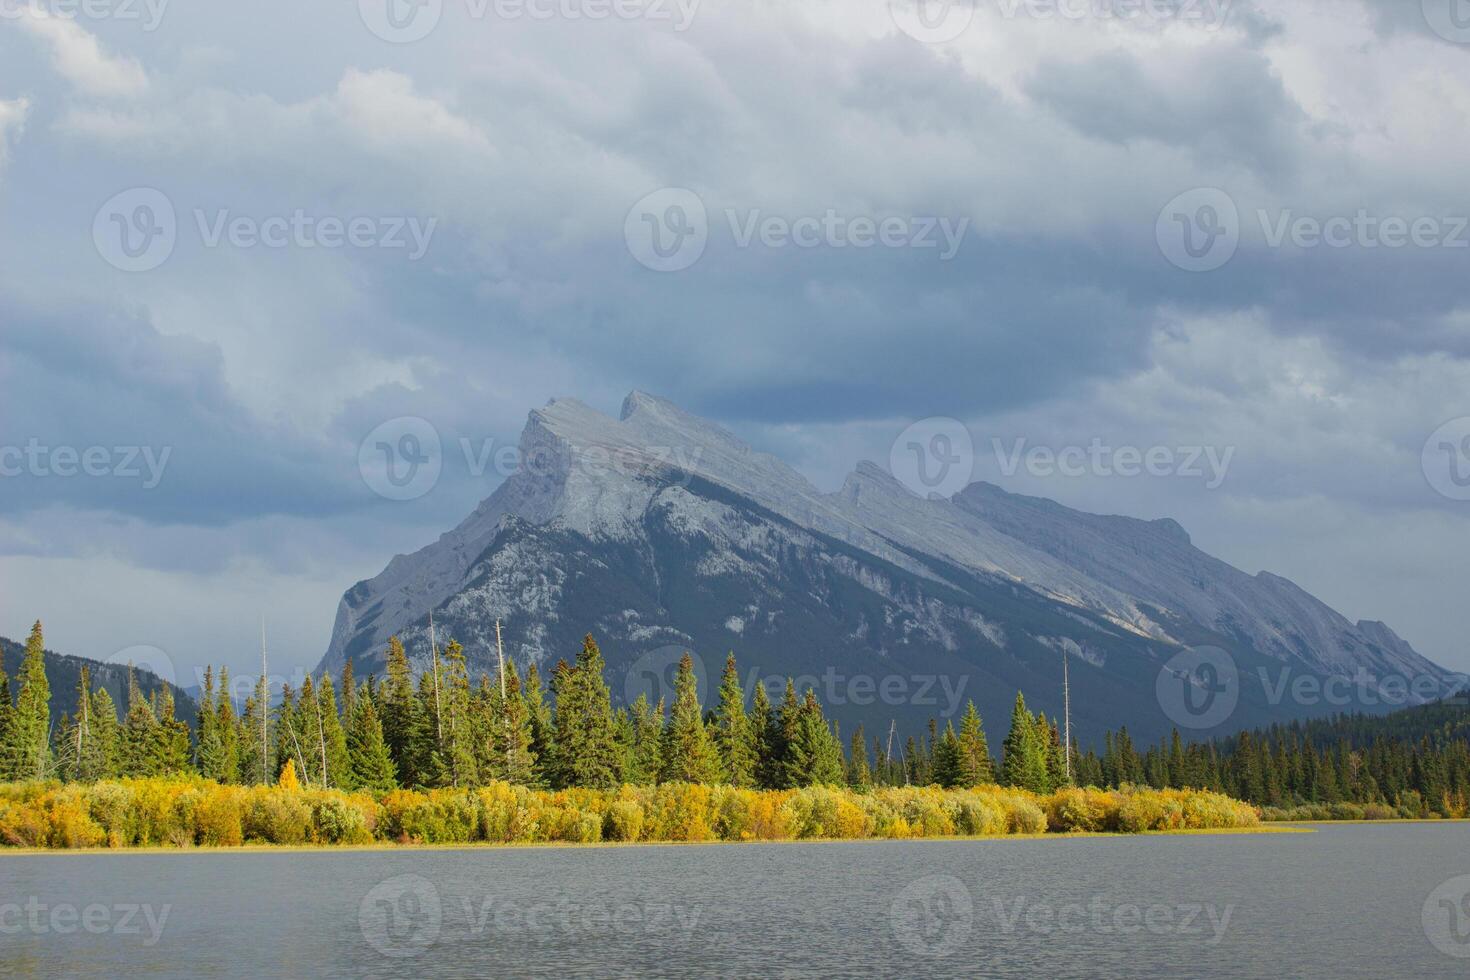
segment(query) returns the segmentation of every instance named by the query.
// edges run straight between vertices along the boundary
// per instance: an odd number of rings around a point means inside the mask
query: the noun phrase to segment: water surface
[[[1026,977],[1463,977],[1470,974],[1470,951],[1470,878],[1470,826],[1463,824],[1322,825],[1314,833],[1129,838],[447,850],[0,855],[0,976],[177,977],[789,976],[904,975]]]

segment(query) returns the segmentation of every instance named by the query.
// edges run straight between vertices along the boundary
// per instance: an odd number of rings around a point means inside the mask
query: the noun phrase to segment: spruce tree
[[[649,706],[646,693],[640,693],[629,713],[633,731],[633,744],[624,781],[634,785],[651,785],[657,782],[662,758],[662,736],[665,708],[661,698],[656,708]]]
[[[527,668],[522,689],[522,697],[526,705],[531,735],[531,752],[535,759],[535,771],[534,782],[538,785],[549,785],[551,781],[550,768],[553,762],[554,723],[551,710],[546,701],[544,688],[537,665],[533,660]]]
[[[960,744],[951,720],[946,726],[944,732],[935,745],[932,777],[934,782],[945,788],[952,788],[962,784],[962,776]]]
[[[668,723],[663,729],[663,748],[660,769],[660,782],[679,781],[697,783],[714,783],[719,777],[719,761],[706,731],[702,716],[691,654],[686,652],[680,662],[675,679],[675,698]]]
[[[506,695],[503,703],[501,724],[494,729],[496,757],[503,761],[502,778],[516,785],[535,785],[537,780],[530,711],[521,691],[521,682],[513,664],[507,660]]]
[[[387,678],[381,689],[381,718],[384,737],[394,762],[399,785],[410,786],[419,782],[415,768],[415,739],[422,727],[419,717],[419,701],[415,694],[412,673],[403,645],[396,635],[390,638],[386,658]]]
[[[841,785],[844,781],[844,769],[841,745],[826,721],[814,692],[808,688],[796,713],[796,724],[787,749],[786,766],[786,778],[789,786],[828,785]]]
[[[175,717],[175,703],[171,687],[162,683],[156,691],[157,703],[155,711],[158,722],[155,732],[157,740],[155,751],[156,767],[155,772],[160,775],[176,775],[186,773],[190,767],[190,748],[189,729],[186,722]]]
[[[753,786],[755,776],[755,760],[749,720],[745,712],[743,691],[740,685],[734,654],[730,653],[727,658],[719,692],[719,701],[713,735],[717,747],[722,778],[728,784],[739,787]]]
[[[869,764],[863,728],[860,724],[851,739],[847,779],[848,785],[859,791],[868,791],[872,785],[872,774]]]
[[[223,782],[223,743],[219,728],[213,670],[212,666],[206,666],[197,707],[196,728],[196,766],[205,778]]]
[[[995,783],[994,768],[981,718],[973,702],[969,701],[961,722],[958,735],[958,784],[967,787]]]
[[[455,787],[479,785],[472,723],[470,718],[472,697],[468,669],[462,646],[457,640],[451,640],[445,649],[444,666],[445,674],[442,685],[444,758],[449,774],[450,785]],[[504,737],[503,725],[499,736]]]
[[[6,750],[9,774],[14,779],[44,779],[49,775],[52,765],[50,741],[50,690],[44,667],[44,644],[41,621],[37,620],[33,626],[27,642],[25,655],[18,678],[20,686],[13,713],[10,720]]]
[[[386,792],[397,787],[395,766],[385,740],[381,723],[373,699],[369,697],[357,698],[347,737],[347,747],[353,785],[358,789],[378,793]]]
[[[330,675],[324,674],[317,691],[317,721],[315,727],[320,741],[318,756],[325,756],[326,761],[321,782],[325,785],[345,789],[355,788],[346,740],[346,735],[341,722],[334,687]]]
[[[104,686],[99,685],[91,696],[91,709],[89,713],[90,747],[87,759],[87,766],[95,765],[95,774],[90,778],[99,779],[114,778],[120,774],[121,733],[115,704],[110,694]]]
[[[781,779],[780,731],[777,717],[770,702],[764,681],[757,683],[753,697],[750,724],[752,741],[756,749],[755,758],[755,776],[757,786],[762,789],[774,789],[779,787]]]
[[[137,681],[135,670],[130,663],[128,670],[128,708],[122,731],[120,768],[122,775],[137,777],[155,776],[161,773],[157,759],[158,735],[158,720],[150,702],[142,693]]]
[[[1048,782],[1045,749],[1037,733],[1036,720],[1026,708],[1024,696],[1018,692],[1012,715],[1010,730],[1003,746],[1002,774],[1004,784],[1040,793],[1045,791]]]
[[[560,663],[554,681],[556,704],[555,729],[555,776],[558,785],[564,787],[610,788],[620,784],[622,777],[622,761],[617,743],[609,691],[604,678],[604,660],[593,636],[587,633],[574,668]]]
[[[776,713],[778,733],[778,780],[774,788],[792,788],[804,785],[812,761],[804,751],[806,747],[798,743],[802,706],[802,702],[798,699],[793,680],[788,677],[782,703]]]
[[[222,667],[220,672],[217,703],[213,709],[214,720],[220,739],[218,774],[215,778],[226,784],[234,784],[241,781],[240,766],[239,725],[236,719],[228,670]]]

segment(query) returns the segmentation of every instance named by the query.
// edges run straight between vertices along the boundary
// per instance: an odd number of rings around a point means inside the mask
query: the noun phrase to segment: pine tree
[[[18,678],[20,688],[8,728],[6,746],[6,768],[11,778],[25,780],[47,778],[52,768],[50,740],[50,690],[44,667],[44,645],[42,625],[38,619],[33,626],[27,642],[25,655]]]
[[[357,698],[347,738],[348,756],[354,787],[371,792],[385,792],[397,787],[395,766],[387,745],[374,701],[371,697]]]
[[[691,655],[686,652],[680,662],[675,680],[675,698],[668,723],[663,729],[663,748],[660,769],[660,782],[679,781],[698,783],[713,783],[719,778],[719,761],[710,740],[703,721]]]
[[[415,738],[422,726],[419,717],[419,701],[414,692],[412,672],[403,645],[397,636],[390,637],[386,658],[387,678],[381,690],[381,719],[384,737],[395,765],[398,783],[404,787],[420,783],[415,767]]]
[[[1004,785],[1045,793],[1048,780],[1044,747],[1037,735],[1036,721],[1026,707],[1023,695],[1018,692],[1012,716],[1010,730],[1003,746],[1002,774]]]
[[[744,708],[744,695],[740,684],[734,656],[732,652],[727,658],[719,692],[719,702],[713,734],[718,753],[722,777],[726,783],[739,787],[753,786],[755,776],[755,759],[749,721]]]

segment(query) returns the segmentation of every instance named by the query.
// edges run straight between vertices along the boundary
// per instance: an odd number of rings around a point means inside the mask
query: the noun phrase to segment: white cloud
[[[51,15],[41,4],[27,6],[25,14],[18,18],[17,23],[50,47],[54,69],[82,94],[103,98],[126,99],[137,97],[147,90],[149,84],[148,75],[135,59],[112,56],[104,52],[97,38],[73,19]]]
[[[0,168],[7,162],[10,146],[19,139],[23,132],[30,108],[30,101],[24,97],[10,100],[0,99]]]

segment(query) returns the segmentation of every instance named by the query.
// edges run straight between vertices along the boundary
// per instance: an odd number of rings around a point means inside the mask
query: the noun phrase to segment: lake
[[[1470,824],[1331,824],[1300,834],[736,845],[434,850],[0,855],[0,976],[336,977],[921,975],[1023,977],[1465,977],[1470,968]]]

